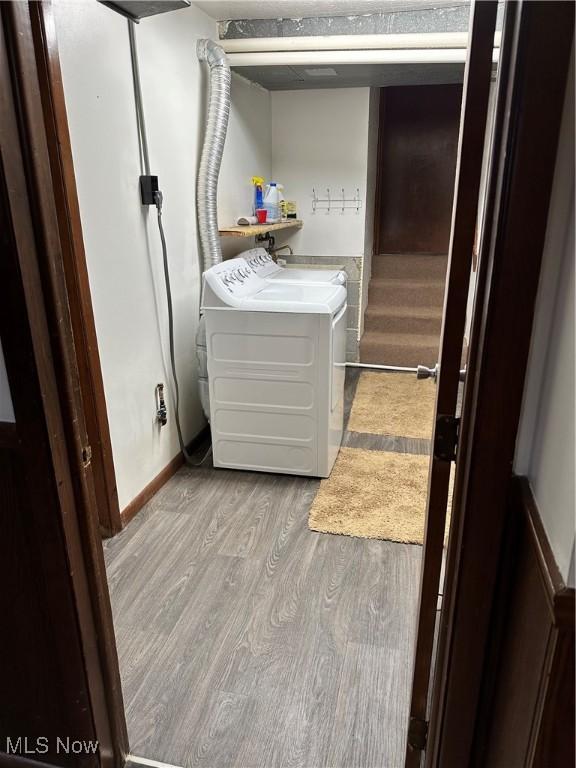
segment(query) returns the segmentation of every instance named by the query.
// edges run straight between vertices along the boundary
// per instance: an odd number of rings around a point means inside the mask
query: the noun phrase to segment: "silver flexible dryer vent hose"
[[[230,108],[230,71],[224,50],[212,40],[202,39],[197,42],[197,55],[199,60],[207,62],[210,68],[210,79],[207,121],[197,180],[197,215],[202,255],[203,270],[206,270],[222,261],[217,212],[217,192],[218,180],[228,123]],[[197,352],[199,368],[199,391],[201,403],[207,419],[210,415],[205,322],[201,315],[196,338]]]
[[[197,213],[204,268],[205,270],[222,261],[222,254],[218,227],[217,210],[217,192],[218,180],[228,123],[230,107],[230,71],[224,50],[211,40],[203,39],[197,42],[198,60],[207,62],[210,68],[210,82],[208,111],[204,142],[201,155],[197,183]]]

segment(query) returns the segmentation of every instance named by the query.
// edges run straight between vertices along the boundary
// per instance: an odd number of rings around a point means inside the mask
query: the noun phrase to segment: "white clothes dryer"
[[[290,283],[264,280],[243,258],[235,258],[214,266],[204,273],[203,309],[205,317],[212,439],[214,466],[257,471],[328,477],[337,456],[343,434],[346,333],[346,289],[343,285]]]

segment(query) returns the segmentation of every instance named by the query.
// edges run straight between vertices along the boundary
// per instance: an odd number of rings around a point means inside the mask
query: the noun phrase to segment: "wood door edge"
[[[29,4],[38,73],[41,83],[41,91],[53,181],[59,204],[60,237],[64,240],[63,259],[70,303],[74,319],[74,339],[80,374],[80,379],[90,443],[100,526],[107,531],[118,532],[122,528],[106,402],[83,237],[74,168],[52,4],[49,0]]]
[[[440,358],[440,373],[434,413],[454,415],[456,410],[462,349],[464,338],[467,291],[462,291],[462,285],[469,286],[472,249],[475,232],[486,121],[488,110],[494,32],[496,23],[497,1],[474,4],[464,86],[452,218],[447,285],[444,304]],[[420,579],[420,600],[410,708],[411,719],[427,722],[429,694],[432,686],[431,680],[438,587],[440,575],[451,464],[432,457],[427,500],[426,533]],[[411,749],[408,744],[406,752],[406,768],[416,768],[420,765],[421,751]],[[428,531],[432,533],[431,548],[427,546]],[[458,515],[453,501],[453,517]],[[457,487],[453,497],[457,501]]]
[[[457,549],[450,546],[447,568],[447,579],[448,589],[444,596],[444,607],[441,620],[439,652],[440,668],[434,688],[433,707],[433,729],[426,758],[426,766],[435,766],[442,761],[451,760],[455,756],[443,750],[449,744],[469,744],[468,736],[462,736],[462,723],[474,723],[478,729],[478,720],[464,713],[464,707],[472,707],[478,716],[479,699],[474,691],[477,680],[472,676],[471,663],[476,668],[480,662],[472,648],[468,648],[466,667],[468,671],[464,675],[462,654],[466,643],[461,640],[457,643],[454,637],[456,629],[462,633],[464,625],[462,616],[456,617],[452,603],[458,590],[462,593],[462,572],[471,570],[469,559],[451,557],[451,548],[454,553]],[[497,376],[487,376],[482,370],[485,361],[496,358],[496,348],[499,342],[498,330],[506,327],[494,319],[494,302],[498,302],[503,306],[509,305],[509,291],[498,295],[488,286],[485,295],[477,296],[474,309],[473,340],[471,348],[472,359],[466,384],[466,393],[464,409],[472,408],[475,413],[478,403],[478,391],[493,391],[498,380]],[[539,158],[539,182],[534,178],[531,183],[523,187],[525,196],[535,195],[542,201],[529,231],[519,215],[515,219],[518,227],[523,226],[523,235],[528,236],[528,232],[532,233],[532,249],[539,236],[534,235],[534,226],[546,226],[551,179],[555,162],[555,150],[564,92],[557,83],[553,89],[546,90],[547,109],[540,109],[539,113],[546,116],[546,130],[557,137],[548,139],[545,154],[547,159]],[[551,32],[551,26],[557,25],[553,32],[559,37],[559,44],[543,69],[549,69],[554,60],[559,81],[563,79],[562,68],[568,65],[570,50],[566,38],[573,35],[573,8],[572,4],[557,3],[554,11],[539,20],[547,20],[542,26],[548,30],[548,34],[538,33],[530,25],[531,19],[520,31],[525,38],[530,28],[533,35],[531,45],[536,40],[544,41]],[[524,382],[527,358],[527,351],[525,347],[529,340],[535,300],[535,292],[512,309],[516,322],[520,312],[524,326],[528,328],[528,334],[516,336],[515,343],[507,348],[513,354],[508,358],[506,378],[504,389],[516,392]],[[493,482],[498,482],[501,494],[506,495],[507,485],[502,492],[502,478],[508,483],[512,459],[504,456],[503,447],[499,442],[497,452],[493,441],[489,448],[485,447],[486,455],[493,457],[484,463],[485,469],[482,497],[488,500],[494,492]],[[520,61],[523,68],[518,75],[516,62],[512,62],[513,81],[498,94],[498,111],[517,120],[521,112],[507,107],[507,89],[515,88],[517,77],[526,82],[525,68],[531,66],[532,76],[537,71],[541,77],[542,65],[523,51]],[[490,173],[494,180],[490,185],[500,190],[500,179],[499,170],[502,162],[512,163],[510,147],[504,145],[504,141],[513,141],[512,150],[517,146],[519,132],[505,125],[502,130],[511,137],[507,139],[499,138],[495,143],[496,158]],[[488,404],[498,422],[498,436],[500,442],[510,425],[516,429],[518,397],[511,411],[505,409],[498,397],[494,396],[492,402]],[[498,247],[502,252],[504,235],[496,233],[490,235],[481,246],[479,287],[487,274],[494,280],[494,272],[488,262],[491,249]],[[499,556],[498,542],[493,540],[487,557],[482,560],[483,580],[479,583],[478,602],[486,597],[484,591],[489,590],[494,558]],[[509,4],[506,15],[513,21],[512,15],[525,9],[530,14],[545,14],[546,4],[534,3]],[[502,201],[496,196],[496,206],[491,214],[491,226],[502,227],[504,232],[511,226],[507,213],[502,208]],[[478,644],[486,638],[486,625],[478,619],[473,626],[468,624],[470,637]],[[532,262],[530,281],[531,290],[537,282],[540,266],[539,258]],[[506,463],[507,473],[503,467],[499,478],[495,479],[490,468],[495,462]],[[469,517],[468,506],[470,502],[478,506],[479,501],[477,497],[463,501],[466,511],[461,524]],[[510,23],[510,41],[512,47],[521,36]],[[560,20],[556,14],[560,8],[572,17],[572,21]],[[534,155],[533,145],[524,139],[526,150]],[[492,502],[485,501],[485,509],[498,511]],[[506,191],[513,177],[509,169],[507,183],[501,188]],[[528,279],[524,265],[521,276],[525,284]],[[544,131],[540,127],[534,135],[540,139]],[[465,434],[464,441],[472,448],[472,441]],[[501,47],[501,63],[506,52],[505,47]],[[494,188],[488,195],[488,200],[497,193]],[[455,650],[458,646],[458,662],[454,660]],[[458,721],[459,741],[454,730]],[[463,606],[465,598],[460,594],[460,602]],[[471,757],[477,758],[470,745]],[[483,516],[482,524],[486,529],[487,523]],[[477,456],[471,461],[478,466]],[[480,526],[480,518],[476,516],[476,523]],[[533,114],[537,113],[537,107],[533,106]],[[504,32],[508,25],[505,17]],[[485,347],[489,343],[490,355]],[[519,358],[512,366],[511,360]],[[542,56],[549,55],[542,51]],[[521,342],[519,350],[517,341]]]
[[[99,758],[103,767],[122,766],[129,751],[118,664],[101,540],[97,533],[91,469],[82,466],[82,457],[77,444],[84,427],[83,410],[72,369],[73,353],[67,300],[58,268],[61,253],[57,246],[60,230],[56,222],[54,189],[44,134],[45,118],[41,102],[36,50],[32,30],[32,17],[37,3],[9,3],[2,6],[2,24],[11,79],[6,100],[10,113],[5,138],[10,157],[11,191],[10,205],[14,207],[13,220],[16,224],[14,236],[22,286],[30,327],[36,370],[41,378],[43,413],[46,419],[49,447],[56,477],[62,535],[79,633],[92,720],[100,746]],[[41,281],[41,274],[49,277],[47,282]]]

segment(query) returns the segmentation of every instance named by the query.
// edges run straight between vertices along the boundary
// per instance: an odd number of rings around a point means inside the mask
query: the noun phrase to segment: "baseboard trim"
[[[496,598],[490,635],[490,648],[485,669],[486,684],[476,733],[477,751],[474,764],[489,765],[557,768],[574,765],[574,589],[566,586],[559,570],[532,490],[526,477],[513,476],[506,511],[506,531],[500,560],[501,566],[495,589]]]
[[[546,533],[537,504],[528,480],[525,476],[514,478],[516,501],[526,520],[532,545],[538,565],[549,607],[555,625],[561,628],[574,631],[575,609],[575,590],[565,584],[559,570]]]
[[[171,478],[184,463],[183,455],[180,453],[170,461],[143,489],[121,512],[122,529],[126,526],[167,481]]]
[[[184,457],[180,451],[143,489],[121,512],[122,528],[125,528],[128,523],[132,521],[137,514],[160,489],[178,470],[184,463]],[[187,449],[190,453],[200,444],[205,440],[209,433],[209,427],[207,424],[196,437],[187,445]]]

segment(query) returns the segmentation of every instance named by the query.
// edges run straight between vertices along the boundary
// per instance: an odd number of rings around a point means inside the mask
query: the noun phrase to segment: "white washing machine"
[[[270,281],[280,280],[286,282],[322,283],[346,286],[347,278],[346,272],[342,270],[299,268],[295,267],[286,268],[278,265],[263,247],[259,247],[244,252],[239,256],[244,258],[259,276]]]
[[[339,450],[343,431],[346,334],[346,289],[341,285],[273,282],[262,279],[243,258],[234,258],[205,271],[203,308],[206,326],[207,358],[214,465],[218,467],[324,477],[329,475]]]

